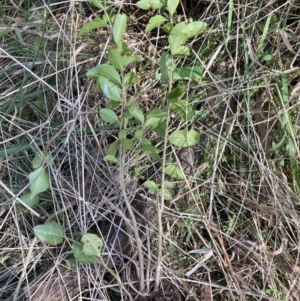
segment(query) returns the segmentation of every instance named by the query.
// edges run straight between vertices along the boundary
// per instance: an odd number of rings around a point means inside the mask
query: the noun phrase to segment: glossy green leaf
[[[164,138],[166,130],[166,120],[162,121],[158,122],[158,124],[154,127],[153,125],[151,128],[160,138]]]
[[[126,73],[124,77],[124,85],[127,87],[131,84],[133,83],[134,75],[134,73],[130,71],[131,72]]]
[[[207,23],[200,21],[195,21],[190,23],[182,22],[179,23],[174,26],[171,32],[171,34],[176,35],[184,34],[186,37],[186,39],[192,38],[193,37],[205,30],[207,27]]]
[[[122,48],[122,39],[123,35],[125,32],[127,24],[127,16],[124,14],[117,14],[114,21],[112,32],[113,38],[115,42],[120,49]]]
[[[167,112],[162,109],[155,109],[151,111],[147,116],[146,126],[153,127],[154,127],[160,122],[166,120],[167,116]]]
[[[196,131],[192,129],[193,130],[186,131],[188,130],[177,130],[172,133],[169,138],[169,140],[173,145],[181,147],[186,147],[195,145],[200,142],[200,137],[199,132]]]
[[[134,148],[134,144],[131,140],[126,138],[127,139],[124,139],[120,141],[123,149],[125,151],[133,150]]]
[[[186,46],[180,46],[180,47],[172,52],[172,55],[175,56],[182,56],[186,57],[190,55],[190,49]]]
[[[97,263],[99,259],[98,258],[97,256],[90,256],[85,254],[80,244],[75,242],[75,243],[72,244],[72,252],[74,256],[77,261],[83,264],[88,264]]]
[[[35,195],[32,199],[31,197],[31,193],[24,195],[20,197],[20,198],[24,203],[30,207],[37,205],[39,202],[39,195]]]
[[[108,53],[108,60],[112,66],[113,65],[116,68],[120,70],[122,70],[124,68],[125,64],[124,59],[121,55],[119,51],[116,49],[110,49]]]
[[[173,27],[173,23],[169,22],[167,23],[166,23],[161,27],[163,31],[164,30],[167,34],[170,34],[174,26]]]
[[[112,101],[112,100],[108,102],[106,106],[107,109],[114,109],[118,107],[119,105],[120,107],[120,102],[118,101]]]
[[[170,50],[173,56],[174,55],[188,55],[189,51],[190,50],[186,47],[181,47],[181,46],[186,40],[195,36],[206,29],[208,25],[204,22],[199,21],[195,21],[187,24],[185,22],[181,22],[175,25],[172,30],[169,36],[169,40]]]
[[[80,36],[94,29],[99,28],[104,28],[108,27],[108,24],[104,21],[99,18],[98,19],[93,21],[89,22],[82,27],[79,32],[79,36]]]
[[[39,168],[32,172],[28,175],[29,181],[30,182],[29,187],[31,193],[31,197],[32,199],[37,195],[42,192],[46,191],[49,188],[50,184],[48,176],[44,168],[42,167]]]
[[[191,80],[191,79],[199,81],[202,79],[203,69],[199,66],[196,66],[192,67],[179,67],[175,68],[173,75],[173,79],[176,80]]]
[[[151,17],[146,27],[145,32],[149,32],[153,29],[157,27],[159,27],[164,23],[168,21],[169,20],[164,17],[160,15],[156,15],[156,16]]]
[[[32,167],[35,169],[40,168],[43,163],[44,157],[44,153],[40,150],[37,152],[36,153],[34,159],[32,161]],[[50,154],[48,153],[46,157],[46,163],[49,164],[52,162],[52,158]]]
[[[107,153],[107,155],[111,155],[116,156],[118,150],[119,142],[120,141],[116,141],[112,143],[109,147]]]
[[[117,160],[116,156],[112,155],[107,155],[102,159],[106,162],[107,162],[111,164],[116,163],[116,164],[119,163],[118,158]]]
[[[171,55],[165,51],[163,51],[161,55],[160,62],[161,81],[162,83],[166,83],[173,78],[173,73],[176,67],[175,63]]]
[[[182,180],[184,179],[184,175],[182,171],[178,166],[174,165],[169,165],[165,167],[165,173],[170,176],[174,178]]]
[[[125,139],[127,135],[131,130],[130,128],[124,128],[126,129],[122,129],[118,134],[118,138],[121,140]]]
[[[151,180],[145,182],[144,181],[143,186],[149,190],[149,193],[153,194],[156,193],[157,189],[158,190],[157,184],[153,181],[149,181]]]
[[[100,255],[101,250],[103,246],[103,242],[102,239],[95,234],[89,233],[87,233],[82,236],[81,241],[82,245],[82,249],[85,254],[89,256],[95,256],[99,257]]]
[[[143,129],[139,129],[135,131],[135,139],[140,140],[138,141],[142,140],[144,132],[144,130]]]
[[[169,191],[168,188],[164,187],[163,196],[164,199],[167,200],[171,200],[172,196],[171,198],[171,195]],[[159,194],[161,194],[161,189],[159,189]]]
[[[183,122],[190,121],[192,120],[195,114],[194,108],[190,105],[184,100],[175,100],[170,103],[170,109],[180,116]]]
[[[114,83],[118,83],[121,84],[121,79],[119,74],[115,68],[114,66],[104,64],[99,66],[98,67],[98,73],[109,80],[110,81]]]
[[[135,152],[136,152],[136,155],[139,155],[140,152],[145,153],[149,155],[153,158],[157,160],[161,163],[162,160],[161,159],[157,153],[157,151],[156,147],[150,144],[147,144],[137,148]]]
[[[40,225],[34,227],[33,229],[35,234],[38,238],[41,241],[50,245],[57,245],[61,243],[63,241],[65,234],[63,227],[59,225],[56,221],[50,221],[50,222]]]
[[[172,17],[177,8],[179,3],[179,0],[167,0],[167,9],[169,12]]]
[[[115,84],[110,81],[105,77],[101,76],[100,75],[97,81],[97,84],[100,89],[105,96],[111,100],[118,102],[120,102],[122,101],[121,96],[121,91],[119,87]]]
[[[174,186],[174,184],[168,181],[164,181],[164,187],[167,188],[173,188]]]
[[[170,92],[167,95],[167,99],[169,100],[176,99],[182,96],[185,92],[185,86],[181,85],[178,86]]]
[[[140,0],[142,1],[138,1],[136,4],[137,7],[145,10],[154,9],[158,9],[163,7],[164,6],[164,2],[161,0]]]
[[[102,6],[102,1],[104,0],[89,0],[89,4],[94,6],[102,10],[103,8],[104,10],[103,4]]]
[[[137,56],[135,55],[131,55],[124,58],[124,66],[128,66],[128,65],[133,63],[135,62],[139,62],[140,60],[141,59]]]
[[[132,115],[135,120],[140,122],[140,123],[144,124],[145,118],[143,112],[136,106],[131,106],[129,109],[129,113]]]
[[[100,74],[98,72],[98,66],[91,68],[86,74],[87,78],[89,78],[93,80],[97,80],[99,78]]]
[[[113,110],[105,108],[101,109],[100,109],[99,113],[101,118],[106,122],[110,123],[110,124],[114,123],[119,122],[119,118],[118,117]]]
[[[174,34],[173,31],[176,26],[172,29],[172,30],[170,34],[168,39],[169,41],[170,50],[173,56],[176,53],[180,52],[180,48],[183,43],[187,40],[187,36],[183,33]]]

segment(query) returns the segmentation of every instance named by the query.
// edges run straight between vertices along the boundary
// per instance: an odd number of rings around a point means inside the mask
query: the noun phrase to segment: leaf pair
[[[40,193],[45,191],[49,188],[50,184],[49,178],[44,166],[44,161],[49,164],[52,160],[51,156],[48,153],[46,157],[42,151],[38,151],[32,161],[32,165],[35,170],[28,175],[30,193],[21,196],[20,199],[27,205],[31,207],[38,204],[39,202],[39,195]]]

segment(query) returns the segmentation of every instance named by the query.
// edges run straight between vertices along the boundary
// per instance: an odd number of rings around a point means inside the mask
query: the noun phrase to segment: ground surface
[[[199,142],[188,148],[178,147],[148,128],[142,136],[155,146],[157,155],[167,165],[177,165],[184,174],[183,180],[166,174],[165,179],[174,185],[169,191],[160,217],[157,211],[161,203],[161,194],[143,186],[147,179],[161,185],[165,168],[154,155],[134,152],[143,144],[136,138],[134,128],[125,135],[134,143],[134,148],[118,156],[118,163],[109,164],[103,160],[111,145],[119,139],[120,129],[100,120],[99,111],[108,105],[109,100],[86,75],[91,68],[108,62],[107,53],[113,46],[111,27],[93,29],[79,36],[82,26],[105,15],[103,10],[85,2],[63,1],[3,1],[0,10],[0,155],[0,300],[11,300],[18,290],[26,300],[137,300],[141,301],[192,300],[210,301],[245,300],[299,300],[300,182],[299,173],[299,88],[300,84],[299,49],[299,1],[250,1],[238,4],[234,1],[180,1],[172,22],[204,21],[208,24],[207,30],[185,42],[191,53],[187,58],[174,57],[176,67],[199,66],[201,75],[197,80],[185,79],[166,84],[161,82],[160,62],[163,51],[168,51],[168,36],[162,29],[144,32],[150,18],[167,11],[144,11],[137,8],[136,1],[115,1],[109,4],[111,14],[121,13],[128,15],[128,24],[123,39],[139,60],[126,68],[135,75],[136,81],[124,91],[124,99],[139,108],[145,116],[154,109],[166,110],[168,91],[182,85],[185,89],[182,99],[192,107],[193,118],[184,123],[177,112],[171,111],[167,129],[168,137],[176,130],[195,130],[199,135]],[[30,191],[28,175],[35,169],[31,162],[39,150],[47,151],[53,160],[44,164],[50,186],[39,194],[39,201],[26,207],[17,202]],[[94,233],[103,239],[102,256],[110,271],[99,264],[80,264],[74,260],[70,247],[85,233]],[[34,227],[55,220],[64,230],[63,241],[57,245],[50,245],[35,238]],[[147,296],[137,295],[141,262],[137,247],[141,248]],[[155,289],[157,259],[161,260],[161,284]],[[126,202],[130,201],[136,221],[137,235]],[[118,118],[123,119],[124,106],[113,108]],[[163,252],[159,257],[159,241]]]

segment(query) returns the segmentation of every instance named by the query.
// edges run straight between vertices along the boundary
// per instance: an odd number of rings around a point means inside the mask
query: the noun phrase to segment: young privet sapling
[[[193,106],[181,98],[185,92],[184,86],[180,84],[172,90],[174,83],[188,80],[201,81],[202,71],[201,66],[183,67],[177,67],[173,57],[185,57],[190,54],[189,47],[182,45],[188,40],[206,29],[206,23],[198,21],[188,23],[182,22],[173,25],[173,16],[180,1],[143,1],[137,2],[137,6],[142,9],[159,9],[170,12],[169,14],[153,16],[146,27],[146,33],[157,27],[161,27],[168,35],[169,46],[162,53],[159,61],[160,81],[162,88],[167,85],[170,87],[167,97],[168,107],[152,109],[146,116],[134,102],[134,97],[127,97],[128,88],[140,79],[131,71],[125,71],[129,64],[139,61],[138,57],[132,54],[127,45],[122,41],[127,25],[127,15],[120,14],[110,17],[113,21],[112,32],[114,47],[107,52],[108,63],[97,66],[88,71],[87,76],[96,81],[97,88],[110,100],[105,108],[100,109],[100,117],[102,121],[113,124],[119,129],[118,140],[111,144],[104,159],[110,163],[120,163],[117,157],[118,150],[122,149],[123,153],[134,149],[137,156],[148,154],[161,163],[161,159],[157,153],[157,149],[145,136],[147,130],[154,131],[158,137],[165,138],[169,109],[181,118],[181,123],[185,124],[193,120],[195,113]],[[199,143],[199,133],[194,130],[189,130],[175,130],[168,138],[169,142],[178,147],[188,147]],[[182,171],[176,164],[165,166],[165,173],[175,178],[184,179]],[[99,27],[110,27],[109,22],[105,16],[97,19]],[[160,190],[159,186],[153,182],[146,182],[143,184],[153,192]],[[126,138],[129,133],[133,134],[134,140]],[[164,190],[166,199],[170,199],[170,194]],[[95,28],[96,23],[90,22],[91,29]],[[168,183],[169,189],[173,184]]]
[[[112,17],[112,35],[114,47],[107,51],[107,63],[94,67],[86,75],[95,81],[98,88],[109,100],[105,108],[100,109],[99,113],[102,121],[112,124],[119,129],[118,138],[109,148],[104,160],[110,163],[120,164],[120,173],[124,173],[125,163],[125,153],[134,149],[137,156],[141,154],[148,154],[162,164],[163,171],[161,185],[151,181],[145,181],[144,186],[148,187],[151,193],[159,193],[161,197],[161,203],[160,208],[163,208],[163,200],[172,198],[168,189],[174,187],[172,183],[164,180],[165,173],[175,178],[183,179],[184,175],[181,169],[175,164],[166,165],[166,156],[167,142],[179,147],[189,147],[197,144],[200,140],[199,133],[193,129],[189,130],[185,129],[173,131],[170,135],[167,131],[170,110],[179,116],[183,125],[192,121],[195,115],[194,107],[182,98],[185,93],[185,87],[180,83],[187,80],[202,81],[202,70],[201,66],[183,67],[177,67],[174,57],[186,57],[190,55],[190,47],[183,45],[187,40],[199,34],[207,28],[207,23],[197,21],[188,23],[182,22],[174,24],[173,17],[180,0],[143,0],[137,2],[137,6],[142,9],[160,10],[161,14],[157,14],[150,19],[145,32],[149,32],[153,29],[159,27],[168,34],[168,45],[162,53],[159,60],[160,84],[162,88],[167,87],[169,91],[164,99],[167,107],[153,109],[145,116],[141,109],[134,103],[134,97],[127,97],[127,91],[132,84],[138,82],[139,78],[131,71],[127,71],[128,65],[139,60],[122,40],[127,24],[127,16],[123,14],[118,14]],[[157,153],[157,149],[146,136],[149,130],[154,132],[158,137],[164,140],[162,160]],[[110,27],[106,10],[104,16],[97,19],[99,27]],[[126,201],[125,184],[120,183]],[[160,240],[158,261],[160,261],[162,246]],[[134,134],[134,139],[127,139],[128,133]],[[157,278],[159,279],[159,270],[160,262],[158,263]],[[161,221],[161,209],[158,214],[158,220]],[[140,278],[142,275],[141,262]],[[144,282],[140,281],[140,288]],[[101,19],[105,24],[101,25]],[[121,174],[120,179],[125,177]],[[179,84],[174,87],[175,82]],[[159,224],[161,234],[162,228]],[[138,233],[135,239],[138,240]]]

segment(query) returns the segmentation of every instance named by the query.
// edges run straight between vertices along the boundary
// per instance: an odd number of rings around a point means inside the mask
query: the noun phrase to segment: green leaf
[[[174,178],[182,180],[184,179],[184,175],[182,171],[178,166],[174,165],[169,165],[165,167],[165,173],[170,176]]]
[[[169,12],[172,17],[173,15],[176,10],[179,3],[179,0],[168,0],[167,3],[167,9]]]
[[[116,163],[116,164],[119,163],[118,158],[117,160],[116,156],[112,155],[107,155],[102,159],[106,162],[107,162],[111,164]]]
[[[116,49],[110,49],[108,53],[108,60],[112,66],[113,65],[116,68],[120,70],[122,70],[124,68],[125,64],[124,59],[121,55],[119,51]]]
[[[174,26],[173,27],[173,23],[169,22],[165,24],[162,26],[162,29],[168,34],[170,34]]]
[[[190,50],[186,47],[181,47],[181,46],[186,40],[195,36],[206,29],[208,25],[204,22],[199,21],[195,21],[187,24],[185,22],[181,22],[175,25],[172,30],[169,36],[169,40],[170,50],[173,56],[174,55],[188,55],[189,51]]]
[[[40,149],[35,155],[34,159],[32,161],[32,165],[34,169],[36,169],[40,167],[41,167],[42,164],[44,159],[44,151],[43,153]],[[49,165],[52,161],[52,158],[50,154],[48,153],[46,157],[46,161]]]
[[[164,190],[163,196],[165,200],[171,200],[172,198],[172,197],[169,190],[166,188]]]
[[[167,99],[169,100],[176,99],[180,97],[184,94],[185,90],[185,86],[181,85],[182,86],[177,86],[177,87],[167,94]]]
[[[164,138],[166,130],[166,122],[165,120],[163,121],[158,122],[158,123],[154,128],[152,125],[151,129],[161,138]]]
[[[124,33],[125,33],[127,22],[127,16],[124,14],[117,14],[114,22],[112,32],[114,41],[121,50],[122,48],[122,38]]]
[[[107,154],[108,155],[116,156],[118,150],[119,142],[120,141],[116,141],[114,142],[110,145],[108,149]]]
[[[139,57],[135,55],[130,55],[132,56],[125,57],[124,60],[124,66],[126,66],[130,64],[135,62],[139,62],[140,61]]]
[[[129,109],[129,113],[133,116],[135,120],[140,122],[140,123],[144,124],[145,119],[144,116],[143,112],[136,106],[131,106]]]
[[[175,26],[172,30],[168,38],[170,47],[170,50],[173,56],[176,53],[181,52],[181,48],[180,48],[183,43],[187,40],[187,36],[183,33],[180,33],[176,34],[172,33],[174,29],[177,25],[175,25]]]
[[[153,109],[147,116],[146,126],[147,126],[156,133],[159,137],[163,138],[165,136],[166,126],[167,112],[161,109]]]
[[[174,184],[168,181],[164,181],[164,187],[167,188],[173,188],[174,186]]]
[[[193,67],[178,67],[174,70],[173,77],[174,80],[191,80],[191,79],[199,81],[202,79],[203,69],[199,66],[195,66]]]
[[[153,181],[149,181],[151,180],[144,182],[143,185],[145,188],[148,188],[150,194],[155,194],[153,193],[157,192],[158,188],[156,183]]]
[[[168,189],[165,187],[164,186],[163,198],[166,200],[171,200],[171,198],[172,198],[170,193]],[[161,189],[159,189],[159,195],[161,193]]]
[[[195,36],[206,29],[207,27],[207,23],[200,21],[195,21],[190,23],[181,22],[175,25],[172,30],[171,33],[171,34],[176,35],[184,34],[186,36],[186,40]]]
[[[101,118],[106,122],[110,123],[111,124],[118,122],[119,122],[119,118],[118,117],[113,110],[104,108],[102,109],[100,109],[99,113]]]
[[[145,126],[147,126],[155,132],[159,137],[163,138],[165,134],[166,128],[166,122],[167,114],[164,110],[160,109],[153,109],[147,116],[147,120]]]
[[[28,175],[29,181],[30,182],[29,186],[31,193],[31,197],[32,199],[37,195],[42,192],[46,191],[49,188],[50,184],[48,176],[44,168],[42,167],[39,168],[32,172]]]
[[[183,122],[190,121],[192,120],[195,114],[194,108],[190,105],[184,100],[175,100],[170,102],[170,109],[180,116]]]
[[[130,71],[131,72],[126,73],[124,77],[124,85],[127,87],[131,84],[133,83],[134,75],[134,73]]]
[[[121,91],[119,87],[115,84],[110,81],[106,78],[102,76],[99,76],[97,83],[98,86],[105,96],[111,100],[118,102],[120,102],[122,101],[121,96]]]
[[[130,140],[126,138],[126,139],[121,140],[121,144],[124,151],[126,151],[134,149],[134,143]]]
[[[103,64],[103,65],[98,66],[98,73],[106,78],[110,81],[114,83],[118,83],[121,84],[121,79],[119,74],[115,68],[114,66],[108,65]]]
[[[116,69],[112,66],[110,65],[104,64],[99,66],[98,66],[91,69],[86,73],[86,76],[94,80],[98,80],[100,76],[102,76],[114,83],[122,84],[121,83],[121,81],[120,76]]]
[[[89,0],[89,4],[90,4],[102,10],[103,8],[104,10],[104,8],[101,2],[102,2],[102,0],[98,1],[100,0]]]
[[[140,141],[141,141],[143,137],[144,131],[143,129],[139,129],[135,131],[135,139],[139,140]]]
[[[65,233],[63,227],[58,224],[58,223],[54,221],[49,222],[42,225],[35,226],[33,229],[35,234],[38,238],[41,241],[50,245],[57,245],[61,243],[62,243]]]
[[[97,80],[99,77],[100,76],[98,72],[98,66],[91,68],[86,74],[87,77],[93,80]]]
[[[121,141],[122,140],[125,139],[129,131],[130,133],[131,129],[130,128],[126,128],[124,129],[123,129],[119,132],[118,137]]]
[[[161,55],[160,62],[161,81],[163,83],[168,83],[173,77],[173,73],[176,67],[176,66],[171,55],[168,53],[164,51],[163,51]]]
[[[164,6],[164,2],[161,0],[141,0],[136,3],[136,6],[140,8],[145,10],[152,9],[158,9],[163,7]]]
[[[173,51],[172,54],[174,56],[184,56],[186,57],[190,55],[190,51],[188,47],[186,46],[180,46],[177,50]]]
[[[89,233],[87,233],[83,235],[81,239],[82,245],[82,249],[85,254],[89,256],[100,256],[101,248],[102,250],[103,243],[102,239],[95,234]]]
[[[144,179],[145,177],[143,176],[143,172],[151,166],[149,165],[142,165],[144,166],[140,166],[134,169],[134,176],[140,178],[140,179]]]
[[[40,196],[36,195],[32,198],[31,197],[31,193],[29,194],[27,194],[20,197],[20,198],[24,203],[30,207],[32,207],[38,204],[39,202],[39,197]]]
[[[1,37],[13,30],[13,27],[8,27],[10,28],[7,28],[0,30],[0,37]]]
[[[155,159],[156,159],[160,164],[162,160],[161,159],[157,153],[157,151],[156,147],[150,144],[149,144],[142,146],[136,149],[135,153],[137,154],[135,155],[139,155],[140,151],[141,152],[145,153],[149,155]]]
[[[119,105],[120,107],[120,102],[118,101],[112,101],[112,100],[108,102],[106,106],[107,109],[114,109],[118,107]]]
[[[125,42],[122,42],[121,48],[119,48],[120,52],[120,53],[124,58],[125,61],[125,55],[128,55],[132,53],[132,51],[131,50]]]
[[[169,20],[164,17],[160,15],[156,15],[156,16],[150,18],[149,22],[146,27],[145,32],[149,32],[153,29],[157,27],[160,27],[160,25],[168,21]]]
[[[146,126],[150,127],[152,129],[156,127],[161,122],[166,120],[167,116],[167,112],[162,109],[155,109],[148,113],[147,117]]]
[[[186,147],[196,145],[198,142],[199,144],[200,137],[199,133],[193,129],[188,131],[186,130],[177,130],[172,133],[169,138],[170,141],[173,145],[181,147]]]
[[[89,256],[85,254],[80,244],[75,242],[75,243],[72,244],[72,252],[74,256],[77,261],[83,264],[88,264],[97,263],[98,261],[98,257],[96,256]]]
[[[104,21],[99,18],[97,18],[97,20],[92,21],[86,24],[81,28],[79,32],[79,36],[80,36],[94,29],[99,28],[104,28],[108,27],[108,24]]]

